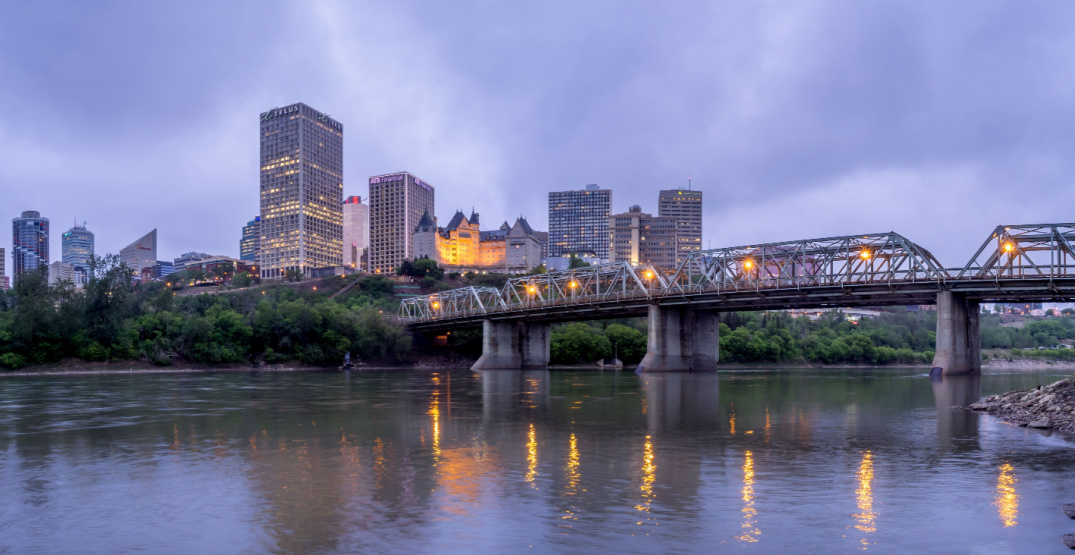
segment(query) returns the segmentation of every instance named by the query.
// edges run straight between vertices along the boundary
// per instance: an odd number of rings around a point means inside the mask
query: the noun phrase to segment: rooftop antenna
[[[690,192],[691,188],[691,175],[689,172],[688,179],[688,189]]]

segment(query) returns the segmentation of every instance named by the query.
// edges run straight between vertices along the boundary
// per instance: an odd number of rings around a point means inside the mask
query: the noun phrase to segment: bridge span
[[[718,360],[718,316],[720,312],[801,308],[937,304],[938,315],[934,370],[948,375],[980,372],[979,303],[984,302],[1075,301],[1075,223],[998,226],[963,267],[945,268],[927,249],[894,232],[773,243],[693,252],[676,269],[621,262],[509,279],[503,287],[468,287],[404,299],[397,317],[415,332],[437,332],[477,326],[483,327],[483,352],[474,369],[547,368],[551,338],[550,323],[629,316],[648,316],[648,352],[638,368],[643,371],[715,371]]]

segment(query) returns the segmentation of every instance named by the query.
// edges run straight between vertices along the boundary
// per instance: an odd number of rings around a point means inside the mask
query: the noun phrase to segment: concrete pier
[[[484,320],[483,325],[483,348],[481,358],[472,366],[472,370],[513,369],[547,369],[550,357],[551,341],[551,326],[546,323],[533,323],[521,321],[500,321]]]
[[[656,305],[650,305],[648,315],[648,334],[647,353],[637,369],[643,372],[673,372],[680,371],[703,372],[714,372],[719,358],[719,339],[718,316],[716,312],[680,307],[663,307]]]
[[[931,369],[931,374],[936,375],[978,374],[981,370],[981,344],[979,326],[979,301],[968,300],[965,294],[942,291],[937,295],[937,321],[935,357]]]

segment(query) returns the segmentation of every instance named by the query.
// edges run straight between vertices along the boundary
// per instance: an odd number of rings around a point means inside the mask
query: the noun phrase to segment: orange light
[[[1003,247],[1006,252],[1009,252],[1013,250],[1013,245],[1010,243],[1005,243],[1004,247]]]
[[[653,272],[651,271],[646,271],[645,274],[645,278],[648,279],[652,279],[653,275]]]
[[[433,301],[432,306],[435,309],[439,309],[439,305],[440,306],[439,302],[434,302]]]
[[[532,294],[536,292],[536,288],[532,286],[531,286],[529,287],[528,288],[528,292]]]
[[[577,287],[577,283],[573,281],[569,283],[569,285],[572,289],[573,288]]]
[[[861,258],[865,259],[869,259],[871,255],[869,251],[867,250],[863,250],[860,255]]]
[[[748,270],[752,268],[753,264],[751,260],[747,260],[744,264],[745,268],[748,269]]]
[[[265,293],[265,291],[263,291],[260,293],[264,295]]]
[[[316,292],[317,288],[316,285],[315,287],[314,285],[313,290],[315,290]]]

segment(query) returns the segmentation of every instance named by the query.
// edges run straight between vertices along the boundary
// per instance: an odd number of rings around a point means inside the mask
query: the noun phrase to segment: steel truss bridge
[[[418,332],[480,326],[486,320],[521,320],[531,322],[553,322],[645,315],[650,306],[679,307],[718,311],[738,311],[804,308],[933,304],[939,292],[949,291],[978,302],[1075,301],[1075,223],[998,226],[963,267],[945,268],[928,250],[895,232],[783,242],[692,252],[677,269],[621,262],[509,279],[503,287],[468,287],[402,300],[398,313],[399,320]]]

